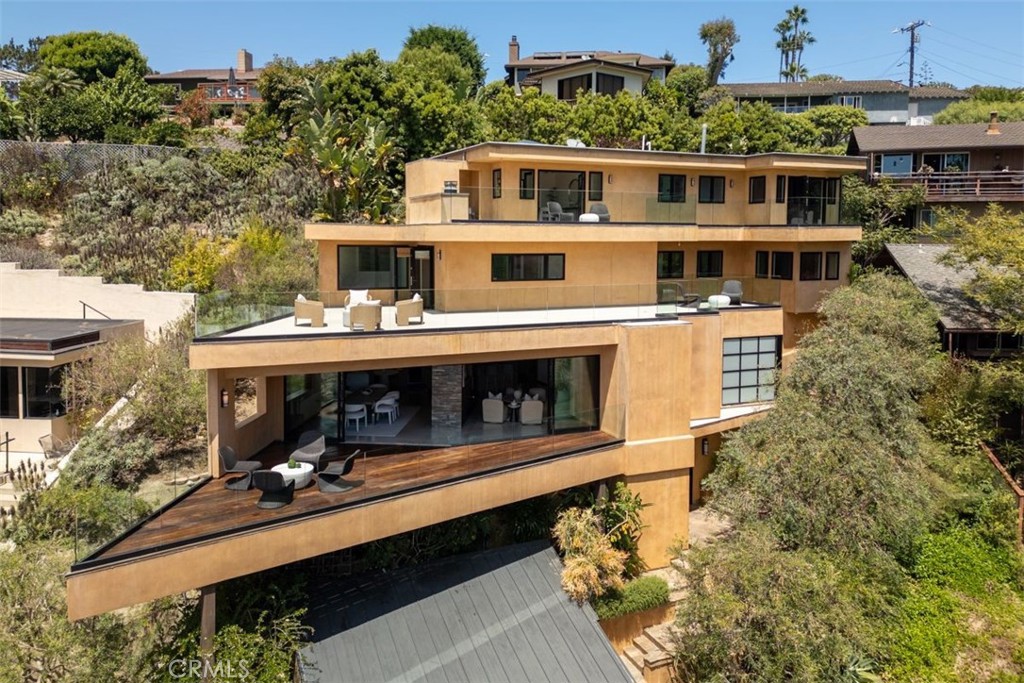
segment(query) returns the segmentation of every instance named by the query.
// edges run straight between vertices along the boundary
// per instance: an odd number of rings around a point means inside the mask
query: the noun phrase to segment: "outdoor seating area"
[[[504,392],[487,392],[489,396],[481,401],[481,407],[483,422],[489,424],[498,424],[508,422],[517,422],[524,425],[539,425],[544,424],[546,391],[542,388],[536,387],[524,392],[518,389],[507,388]]]

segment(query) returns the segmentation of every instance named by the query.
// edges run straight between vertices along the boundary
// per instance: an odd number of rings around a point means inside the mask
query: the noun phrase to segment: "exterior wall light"
[[[703,438],[701,442],[701,454],[706,457],[709,453],[709,442],[708,438]]]
[[[457,181],[451,180],[444,180],[443,190],[444,194],[457,194]]]
[[[729,178],[729,187],[732,188],[734,187],[734,179]]]
[[[229,405],[229,394],[227,388],[222,388],[220,394],[220,402],[222,408],[227,408]]]

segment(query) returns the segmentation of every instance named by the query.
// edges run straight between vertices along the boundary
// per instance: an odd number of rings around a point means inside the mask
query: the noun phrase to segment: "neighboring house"
[[[520,47],[516,36],[512,36],[509,46],[508,62],[505,66],[507,84],[516,88],[518,93],[522,87],[538,87],[542,93],[552,95],[563,101],[575,101],[578,91],[614,95],[622,90],[641,95],[647,80],[654,79],[664,82],[668,72],[676,65],[671,61],[642,54],[604,51],[583,51],[539,52],[520,59]]]
[[[208,102],[218,104],[232,104],[245,105],[262,101],[256,85],[263,68],[253,68],[252,55],[244,49],[239,49],[236,67],[216,69],[189,69],[171,72],[145,75],[145,80],[151,84],[168,84],[174,86],[183,94],[200,88],[205,94]]]
[[[309,644],[301,650],[299,683],[322,681],[356,681],[372,683],[419,679],[475,682],[496,681],[580,681],[633,683],[634,679],[600,627],[592,607],[573,603],[560,586],[562,563],[548,542],[531,542],[451,557],[391,572],[321,580],[309,592],[312,597],[308,619],[313,629]]]
[[[786,113],[801,113],[818,106],[831,105],[853,106],[865,110],[870,125],[889,124],[930,123],[932,116],[953,102],[967,98],[968,94],[946,87],[920,87],[910,88],[896,81],[884,80],[866,81],[805,81],[799,82],[722,84],[738,102],[766,102],[779,111]]]
[[[12,437],[11,450],[26,453],[44,453],[40,439],[49,435],[58,442],[69,438],[69,427],[61,391],[64,371],[69,363],[89,357],[97,345],[125,336],[143,337],[143,320],[98,320],[23,318],[0,318],[0,435]]]
[[[310,223],[304,233],[318,245],[320,292],[269,300],[214,294],[197,301],[197,335],[190,350],[190,367],[206,373],[210,479],[150,519],[73,566],[67,578],[69,615],[76,619],[217,583],[568,488],[622,479],[645,503],[639,553],[652,569],[668,564],[672,545],[689,538],[689,509],[703,498],[702,482],[725,435],[771,409],[776,375],[825,293],[847,282],[852,243],[861,238],[860,226],[840,224],[841,177],[862,170],[864,159],[807,154],[709,155],[511,143],[484,143],[406,165],[407,224],[397,225]],[[233,477],[219,458],[223,446],[267,469],[285,462],[300,442],[321,452],[324,459],[354,458],[348,488],[332,494],[310,486],[294,492],[294,501],[277,510],[257,510],[258,491],[224,490]],[[255,414],[236,415],[236,383],[256,385]],[[303,484],[311,477],[285,467],[283,473]]]
[[[1020,354],[1024,346],[1024,340],[1021,336],[999,331],[998,317],[965,292],[965,288],[974,279],[974,271],[969,268],[959,270],[940,261],[941,257],[947,253],[950,247],[943,244],[886,244],[884,253],[877,264],[881,266],[893,266],[913,283],[923,296],[935,306],[940,315],[939,330],[942,349],[948,353],[980,359],[996,359]]]
[[[21,82],[28,78],[28,74],[6,69],[0,69],[0,88],[11,102],[18,100],[18,92]]]
[[[873,181],[887,176],[902,184],[920,184],[925,186],[927,205],[919,211],[916,225],[930,225],[933,219],[935,208],[956,206],[966,210],[972,215],[980,216],[990,202],[999,203],[1014,211],[1024,210],[1024,122],[1000,122],[994,113],[990,124],[961,124],[908,127],[860,127],[853,130],[848,148],[849,154],[867,157],[866,171]]]

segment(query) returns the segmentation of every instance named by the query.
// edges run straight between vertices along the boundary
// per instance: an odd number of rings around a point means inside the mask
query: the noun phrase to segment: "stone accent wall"
[[[432,394],[431,417],[432,429],[461,431],[462,418],[463,365],[447,365],[445,366],[433,366],[432,371],[432,381],[431,390]]]

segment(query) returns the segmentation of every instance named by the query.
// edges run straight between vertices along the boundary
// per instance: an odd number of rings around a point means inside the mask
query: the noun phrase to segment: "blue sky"
[[[248,48],[258,66],[276,53],[303,62],[375,47],[386,59],[395,58],[410,28],[431,23],[461,26],[469,30],[487,55],[488,81],[502,77],[510,35],[517,34],[523,56],[535,51],[601,49],[642,52],[658,56],[669,50],[679,62],[705,62],[705,53],[696,33],[701,22],[724,16],[734,19],[741,39],[723,82],[777,81],[778,56],[773,28],[793,2],[619,1],[506,2],[486,0],[400,2],[396,0],[295,2],[261,0],[196,2],[147,0],[113,2],[29,0],[0,0],[0,39],[22,42],[33,36],[80,30],[115,31],[136,40],[155,71],[232,66],[237,48]],[[860,2],[805,2],[816,43],[807,49],[803,60],[811,73],[837,73],[849,80],[887,78],[906,81],[908,36],[891,31],[919,18],[932,23],[921,30],[917,65],[927,64],[934,78],[963,87],[977,83],[1024,87],[1024,4],[1018,0],[990,2],[942,2],[865,0]]]

